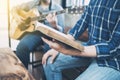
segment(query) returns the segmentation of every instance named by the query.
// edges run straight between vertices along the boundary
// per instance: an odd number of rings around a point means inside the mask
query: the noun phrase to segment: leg
[[[44,53],[46,53],[50,48],[48,44],[44,43],[43,50]]]
[[[22,62],[25,66],[27,69],[28,67],[29,59],[29,55],[31,51],[32,53],[35,49],[36,48],[41,44],[43,43],[42,39],[41,38],[38,34],[40,33],[37,32],[32,32],[32,33],[27,35],[23,37],[18,45],[16,50],[16,54],[18,57]]]
[[[49,58],[47,63],[46,66],[44,64],[44,69],[47,80],[62,80],[62,76],[61,72],[63,69],[75,67],[81,66],[85,66],[90,64],[91,60],[92,59],[88,58],[78,57],[80,58],[71,56],[68,55],[60,54],[56,59],[54,63],[52,64],[50,64],[49,60],[50,62],[50,58]]]
[[[120,72],[116,70],[115,70],[112,68],[107,67],[103,67],[97,66],[99,65],[95,62],[97,61],[93,61],[91,65],[87,68],[87,70],[80,75],[76,80],[120,80]]]

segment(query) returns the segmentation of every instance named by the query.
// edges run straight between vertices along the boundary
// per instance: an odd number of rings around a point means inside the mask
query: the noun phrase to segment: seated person
[[[19,44],[18,45],[16,49],[16,54],[21,61],[22,61],[26,68],[28,68],[29,58],[29,56],[30,52],[34,52],[38,46],[39,47],[40,45],[44,45],[43,47],[43,51],[45,52],[50,49],[50,47],[42,41],[40,34],[38,31],[34,31],[26,35],[21,39]],[[14,7],[12,11],[15,13],[17,12],[14,12],[20,9],[22,9],[28,11],[32,9],[32,8],[36,8],[38,10],[39,14],[44,13],[49,13],[51,11],[59,11],[64,9],[62,7],[51,0],[36,0],[29,2],[16,7],[15,9]],[[62,14],[56,15],[54,12],[53,14],[49,14],[46,16],[46,20],[43,21],[44,24],[49,26],[59,31],[63,32],[64,22],[64,14]],[[22,23],[22,18],[21,21]],[[40,25],[35,25],[38,26]]]
[[[83,45],[84,49],[85,50],[81,51],[76,49],[70,49],[66,48],[58,43],[57,42],[48,40],[44,38],[42,39],[47,43],[48,43],[51,48],[53,48],[46,53],[44,54],[42,63],[47,65],[43,65],[47,80],[62,80],[62,70],[65,69],[79,67],[83,66],[87,66],[87,69],[74,80],[120,80],[120,36],[120,0],[90,0],[90,2],[86,9],[79,20],[77,22],[75,26],[70,30],[68,35],[65,36],[70,38],[68,39],[78,39],[86,29],[87,31],[88,29],[89,39],[86,45]],[[54,49],[56,50],[58,51],[54,51]]]
[[[0,48],[0,80],[35,80],[32,76],[26,69],[19,59],[17,57],[15,54],[15,52],[14,54],[10,48]]]

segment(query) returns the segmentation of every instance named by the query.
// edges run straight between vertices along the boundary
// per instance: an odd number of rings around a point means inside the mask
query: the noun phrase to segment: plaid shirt
[[[77,38],[87,29],[88,29],[89,39],[90,40],[86,43],[89,45],[95,45],[97,53],[97,62],[99,66],[105,66],[113,68],[119,71],[120,71],[120,0],[91,0],[89,4],[86,8],[84,13],[82,15],[80,19],[76,24],[69,32],[69,34],[73,35],[75,39],[79,39]]]

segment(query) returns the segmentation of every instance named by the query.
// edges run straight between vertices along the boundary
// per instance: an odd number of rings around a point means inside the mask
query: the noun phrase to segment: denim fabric
[[[58,56],[53,64],[50,63],[50,59],[49,57],[48,61],[46,65],[43,65],[46,77],[47,80],[62,80],[62,75],[61,71],[64,69],[79,67],[84,66],[88,66],[88,67],[81,75],[80,73],[80,77],[79,75],[75,80],[119,80],[120,78],[120,72],[112,68],[104,67],[97,66],[99,65],[97,64],[95,59],[94,58],[90,58],[80,57],[78,58],[66,55],[60,53],[60,55]]]
[[[79,76],[74,80],[119,80],[120,78],[120,72],[112,68],[104,67],[97,66],[99,65],[95,62],[97,61],[93,61],[87,69],[88,70],[86,70]]]
[[[70,68],[83,66],[87,66],[91,63],[92,59],[91,58],[87,58],[79,57],[80,58],[76,57],[78,58],[72,56],[66,55],[60,53],[57,58],[56,58],[54,63],[52,64],[50,63],[50,59],[49,57],[48,61],[46,65],[43,65],[45,74],[46,75],[46,79],[49,80],[62,80],[62,75],[61,71],[64,69]]]
[[[34,31],[36,32],[33,32],[25,36],[24,35],[24,39],[23,37],[17,47],[16,52],[16,54],[18,57],[22,62],[25,66],[27,68],[28,68],[29,58],[29,56],[30,52],[34,52],[38,46],[43,45],[43,40],[42,42],[41,36],[40,36],[38,31]]]

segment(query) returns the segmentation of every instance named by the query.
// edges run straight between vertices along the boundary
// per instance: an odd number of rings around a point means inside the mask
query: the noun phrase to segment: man
[[[42,45],[43,44],[44,44],[43,49],[44,53],[45,52],[50,49],[48,45],[43,43],[42,39],[41,38],[40,33],[38,31],[34,31],[26,35],[21,39],[19,44],[18,45],[16,49],[16,54],[21,61],[22,61],[26,68],[28,68],[29,58],[29,56],[30,52],[34,52],[38,46]],[[17,11],[21,9],[27,11],[28,11],[35,8],[36,9],[38,10],[39,14],[42,14],[40,13],[44,14],[48,13],[52,11],[59,11],[64,9],[59,5],[55,3],[51,0],[35,0],[30,2],[29,2],[16,7],[17,8],[13,9],[14,14],[16,10]],[[64,18],[63,14],[62,14],[57,15],[57,18],[55,13],[52,14],[48,14],[48,16],[46,16],[46,20],[43,21],[43,23],[53,28],[62,32],[63,31],[64,23]],[[21,18],[19,21],[24,22]],[[36,26],[39,26],[39,24],[36,24]]]
[[[81,17],[81,18],[76,24],[69,32],[68,37],[69,35],[70,39],[78,39],[79,36],[87,29],[88,29],[89,39],[86,46],[84,46],[84,51],[81,51],[73,49],[68,49],[59,44],[54,41],[53,42],[43,38],[44,41],[49,44],[50,47],[62,53],[59,54],[58,52],[51,53],[50,49],[46,54],[44,54],[42,63],[47,65],[44,65],[44,69],[46,76],[47,80],[62,80],[62,75],[61,71],[64,69],[68,68],[84,66],[88,66],[88,67],[82,74],[78,76],[75,80],[119,80],[120,78],[120,34],[120,0],[91,0],[88,6],[85,11]],[[46,63],[46,61],[49,55],[51,58],[50,57]]]

